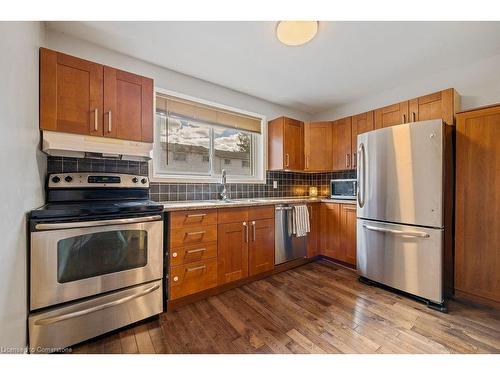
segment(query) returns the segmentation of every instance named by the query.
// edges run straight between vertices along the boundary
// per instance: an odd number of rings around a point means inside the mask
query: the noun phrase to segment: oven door
[[[33,310],[138,284],[162,278],[163,221],[161,214],[153,216],[96,221],[56,223],[40,223],[35,225],[36,232],[31,232],[31,255],[30,306]]]

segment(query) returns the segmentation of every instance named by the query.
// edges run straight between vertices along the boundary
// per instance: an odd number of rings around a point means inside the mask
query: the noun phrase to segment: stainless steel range
[[[162,312],[163,236],[163,206],[149,200],[149,182],[146,177],[122,174],[71,173],[50,175],[48,185],[48,204],[30,213],[30,297],[29,338],[30,348],[40,347],[57,349],[66,347]]]

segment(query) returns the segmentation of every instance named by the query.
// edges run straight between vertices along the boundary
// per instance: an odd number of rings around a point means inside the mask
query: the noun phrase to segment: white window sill
[[[190,176],[186,176],[179,175],[175,176],[150,176],[150,181],[160,183],[190,183],[188,184],[197,183],[220,183],[221,179],[220,177],[199,176],[200,177]],[[261,179],[251,178],[237,177],[233,178],[227,177],[227,183],[230,184],[238,183],[243,184],[266,184],[266,178]]]

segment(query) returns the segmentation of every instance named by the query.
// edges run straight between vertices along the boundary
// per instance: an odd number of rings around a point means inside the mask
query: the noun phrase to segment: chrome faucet
[[[222,169],[222,173],[221,180],[222,190],[220,194],[219,195],[220,199],[225,200],[225,201],[228,200],[228,194],[226,184],[226,170],[224,169]]]

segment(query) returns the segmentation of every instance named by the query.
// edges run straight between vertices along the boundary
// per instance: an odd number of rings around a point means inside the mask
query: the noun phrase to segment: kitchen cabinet
[[[344,256],[344,261],[353,265],[356,265],[356,205],[350,204],[342,204],[340,207],[341,222],[340,223],[340,246],[343,252]]]
[[[273,270],[274,266],[274,248],[275,244],[274,231],[274,219],[262,219],[260,220],[254,220],[249,223],[250,234],[248,254],[249,260],[249,275],[252,276],[261,273]]]
[[[500,105],[485,108],[457,114],[456,145],[456,170],[455,233],[455,292],[457,296],[472,300],[476,302],[500,305],[500,197]]]
[[[41,47],[40,52],[40,129],[59,132],[114,138],[152,143],[153,139],[153,80],[92,62],[47,49]]]
[[[357,161],[357,136],[366,132],[374,130],[374,111],[370,111],[353,116],[352,115],[351,135],[351,154],[352,168],[355,169]]]
[[[351,117],[345,117],[347,118],[340,119],[333,122],[332,131],[333,159],[333,170],[337,171],[340,170],[347,170],[354,169],[352,158],[352,138],[351,140],[352,132],[352,121]]]
[[[274,206],[257,206],[255,207],[231,208],[218,209],[218,281],[219,285],[224,284],[274,269]]]
[[[460,97],[454,89],[452,88],[441,91],[413,99],[409,101],[409,115],[408,122],[422,121],[436,119],[442,119],[447,124],[452,126],[455,122],[455,114],[460,105]]]
[[[311,203],[306,206],[308,206],[310,222],[310,231],[307,238],[307,256],[310,258],[316,256],[320,254],[320,229],[320,203]]]
[[[153,120],[153,80],[137,75],[105,66],[104,71],[104,136],[109,137],[136,141],[153,142],[153,130],[152,126]]]
[[[268,170],[304,170],[304,123],[297,120],[285,117],[281,117],[268,122]]]
[[[53,51],[41,47],[40,52],[40,128],[44,130],[90,135],[102,135],[103,129],[102,125],[103,95],[103,66],[95,63]]]
[[[398,103],[374,110],[374,121],[375,129],[379,129],[396,125],[403,124],[409,122],[409,118],[408,111],[409,101],[405,101],[400,103]]]
[[[334,259],[342,260],[344,257],[340,244],[340,204],[336,203],[322,203],[320,210],[320,232],[321,254]]]
[[[328,121],[322,122],[313,122],[305,123],[304,128],[304,138],[305,162],[304,169],[307,171],[329,171],[333,170],[333,161],[331,156],[333,152],[332,139],[332,122]]]

